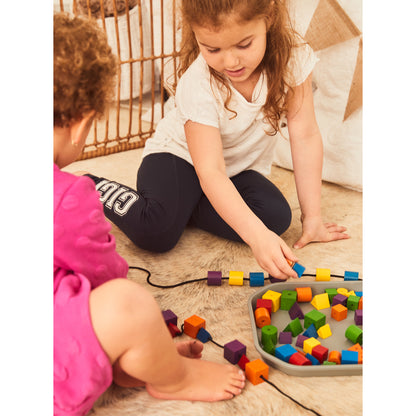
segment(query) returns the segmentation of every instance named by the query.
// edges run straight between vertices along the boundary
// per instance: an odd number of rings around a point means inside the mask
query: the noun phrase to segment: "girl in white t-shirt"
[[[294,31],[289,22],[285,1],[255,0],[182,0],[182,46],[180,58],[179,81],[175,89],[175,108],[158,124],[156,134],[147,141],[137,179],[137,192],[105,179],[92,176],[102,196],[106,214],[139,246],[145,249],[162,252],[171,249],[177,242],[188,223],[225,238],[247,242],[259,265],[274,278],[298,277],[285,260],[297,261],[296,257],[280,236],[291,224],[291,209],[281,193],[264,175],[270,174],[276,137],[286,124],[291,145],[295,179],[301,211],[302,234],[293,248],[300,248],[311,242],[325,242],[348,238],[344,228],[333,223],[324,223],[321,217],[321,177],[323,153],[321,137],[314,113],[311,83],[311,72],[317,60],[312,50]]]

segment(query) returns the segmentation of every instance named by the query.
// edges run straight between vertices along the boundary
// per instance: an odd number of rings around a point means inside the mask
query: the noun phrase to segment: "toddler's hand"
[[[297,278],[298,277],[296,273],[289,265],[286,259],[296,262],[299,261],[284,241],[277,234],[267,229],[255,237],[257,239],[249,244],[259,265],[272,276],[279,279],[285,280],[289,277]]]
[[[321,217],[315,217],[307,218],[307,217],[302,220],[302,235],[300,239],[292,246],[296,249],[301,248],[305,246],[311,242],[327,242],[351,238],[348,234],[345,233],[347,227],[339,226],[334,223],[323,223]]]

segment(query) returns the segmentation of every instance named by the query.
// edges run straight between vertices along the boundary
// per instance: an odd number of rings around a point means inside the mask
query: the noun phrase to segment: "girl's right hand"
[[[260,234],[256,236],[256,240],[250,243],[249,244],[252,250],[254,256],[261,267],[273,277],[286,281],[288,277],[298,278],[296,273],[288,264],[287,259],[297,263],[298,260],[291,250],[283,240],[283,239],[269,229],[267,229]]]

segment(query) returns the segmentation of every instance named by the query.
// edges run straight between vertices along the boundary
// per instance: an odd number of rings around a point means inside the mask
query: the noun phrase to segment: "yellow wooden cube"
[[[276,312],[280,307],[280,303],[281,293],[270,290],[268,290],[262,297],[262,299],[268,299],[272,300],[272,312]]]
[[[230,271],[229,274],[229,285],[237,285],[242,286],[243,284],[244,273],[241,271]]]
[[[312,305],[318,310],[319,310],[331,307],[330,306],[330,305],[328,293],[324,293],[316,295],[315,295],[311,302]]]
[[[307,353],[312,354],[312,350],[315,346],[320,345],[321,345],[320,341],[313,337],[312,337],[305,340],[304,339],[303,345],[303,349],[305,353]]]
[[[332,332],[330,328],[329,324],[324,324],[326,325],[321,326],[317,331],[319,337],[323,339],[325,339],[332,335]]]
[[[330,281],[330,269],[324,268],[317,268],[316,271],[316,281]]]

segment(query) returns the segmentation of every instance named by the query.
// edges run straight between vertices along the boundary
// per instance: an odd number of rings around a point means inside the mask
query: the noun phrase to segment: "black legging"
[[[128,187],[106,179],[90,175],[100,193],[106,217],[118,226],[138,247],[155,252],[164,252],[173,249],[188,223],[224,238],[236,241],[242,241],[238,234],[218,215],[201,189],[194,167],[183,159],[169,153],[158,153],[146,156],[141,163],[137,176],[137,192]],[[291,220],[291,210],[286,200],[278,188],[261,174],[251,169],[230,178],[238,191],[251,210],[259,217],[268,228],[280,235],[289,227]]]

